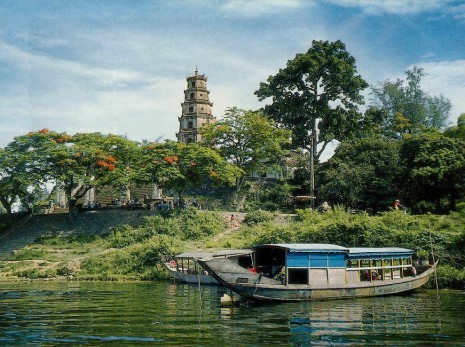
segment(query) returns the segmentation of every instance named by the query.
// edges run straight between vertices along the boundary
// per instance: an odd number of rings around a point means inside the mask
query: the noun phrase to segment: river
[[[224,288],[203,286],[199,292],[198,286],[167,283],[59,282],[28,282],[0,283],[0,346],[218,346],[354,346],[367,345],[404,346],[465,346],[465,291],[441,291],[439,298],[434,291],[421,290],[411,295],[317,302],[244,305],[232,308],[221,308],[219,302]]]

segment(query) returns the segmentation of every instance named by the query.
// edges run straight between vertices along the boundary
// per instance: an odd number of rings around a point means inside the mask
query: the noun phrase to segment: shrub
[[[20,250],[16,251],[12,258],[12,260],[28,260],[41,259],[45,258],[48,254],[48,252],[42,249],[30,248],[27,247]]]
[[[274,218],[274,214],[268,211],[260,210],[255,210],[257,211],[250,212],[245,215],[244,219],[244,223],[248,225],[248,226],[252,226],[257,224],[262,223],[269,221],[270,221]]]
[[[56,277],[56,271],[49,269],[43,271],[37,268],[31,268],[33,269],[28,269],[14,272],[13,275],[20,277],[31,279],[47,278],[51,278]]]
[[[81,263],[81,269],[88,274],[96,276],[113,277],[116,275],[131,276],[148,279],[149,277],[154,278],[156,271],[162,277],[159,265],[162,263],[162,259],[164,255],[171,255],[179,252],[173,240],[166,236],[155,236],[149,240],[143,243],[131,245],[122,250],[102,255],[93,256],[85,260]]]
[[[226,226],[225,222],[217,212],[205,211],[199,211],[194,208],[188,208],[183,210],[173,212],[165,216],[158,216],[146,217],[143,227],[148,231],[148,234],[153,235],[160,234],[174,236],[178,237],[183,240],[197,240],[203,237],[217,234],[224,230]]]
[[[112,247],[121,248],[128,246],[136,242],[143,240],[145,237],[144,233],[140,232],[139,230],[132,227],[128,225],[119,225],[110,229],[110,233],[108,237],[108,241]]]
[[[56,274],[60,276],[69,276],[73,274],[73,270],[67,267],[68,266],[63,266],[58,268],[57,267]]]
[[[449,265],[442,265],[444,266],[439,266],[437,270],[438,282],[439,287],[443,288],[460,289],[465,289],[465,269],[460,270]],[[430,283],[430,288],[432,285],[432,281],[434,284],[434,278]]]

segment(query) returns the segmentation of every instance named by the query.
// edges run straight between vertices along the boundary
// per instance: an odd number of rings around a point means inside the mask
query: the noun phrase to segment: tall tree
[[[237,191],[241,188],[244,182],[246,175],[252,175],[253,172],[263,173],[269,170],[278,170],[284,155],[288,152],[285,147],[289,145],[291,134],[289,130],[281,129],[276,126],[274,122],[266,117],[260,112],[246,111],[234,107],[227,110],[223,119],[205,126],[202,130],[203,139],[202,144],[208,146],[217,148],[223,158],[230,161],[243,170],[244,174],[237,180],[236,185]]]
[[[363,96],[359,93],[369,85],[357,73],[355,58],[348,53],[344,44],[339,40],[334,42],[322,41],[312,41],[312,47],[305,53],[299,54],[274,76],[269,76],[266,83],[260,83],[260,87],[255,93],[261,101],[271,97],[271,104],[265,106],[265,113],[277,121],[292,130],[294,147],[313,149],[315,159],[318,159],[328,143],[335,139],[341,141],[352,134],[357,128],[358,123],[362,117],[358,110],[358,105],[363,103]],[[312,136],[307,136],[310,130]],[[322,145],[317,149],[318,144]]]
[[[11,213],[11,205],[18,197],[24,208],[30,208],[34,198],[34,190],[39,190],[47,180],[47,169],[44,163],[48,160],[49,156],[43,154],[45,149],[50,150],[56,143],[55,139],[61,135],[55,132],[51,132],[47,129],[43,129],[37,132],[32,132],[26,135],[18,136],[3,149],[0,149],[0,200],[8,213]]]
[[[408,137],[403,141],[400,152],[400,157],[402,169],[399,178],[399,185],[412,207],[419,211],[445,212],[455,207],[456,202],[465,186],[465,141],[458,139],[450,138],[437,134]]]
[[[373,106],[386,112],[388,116],[384,124],[385,134],[392,137],[402,136],[406,133],[417,133],[426,128],[434,128],[441,129],[446,126],[451,107],[451,102],[443,96],[429,96],[421,87],[421,80],[426,75],[423,69],[418,67],[413,67],[413,69],[405,72],[406,76],[405,80],[398,78],[395,82],[385,81],[380,83],[376,86],[372,86]]]

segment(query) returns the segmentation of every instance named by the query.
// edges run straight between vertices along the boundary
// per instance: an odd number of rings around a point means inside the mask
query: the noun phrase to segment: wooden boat
[[[438,264],[426,266],[414,266],[412,259],[414,251],[403,248],[349,248],[328,244],[270,244],[253,247],[253,271],[239,266],[227,258],[206,257],[198,260],[199,264],[221,283],[227,286],[234,292],[246,298],[258,301],[295,301],[333,299],[389,295],[415,290],[426,283]]]
[[[214,253],[198,252],[188,252],[177,255],[171,260],[164,263],[170,274],[174,279],[181,282],[190,283],[213,284],[221,284],[213,277],[203,268],[198,264],[197,260],[201,258],[228,258],[230,261],[238,266],[247,268],[252,265],[251,250],[237,249],[232,250],[225,250]]]

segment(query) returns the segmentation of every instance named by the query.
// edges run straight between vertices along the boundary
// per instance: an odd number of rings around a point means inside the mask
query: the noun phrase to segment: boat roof
[[[202,251],[194,252],[185,252],[175,256],[176,259],[196,259],[212,257],[234,256],[235,255],[244,255],[251,254],[253,250],[247,249],[225,249],[227,250],[222,250],[214,253],[212,252],[200,252]]]
[[[414,253],[414,251],[410,249],[395,247],[370,248],[366,247],[357,247],[353,248],[349,248],[349,255],[352,256],[375,255],[407,255],[409,256]]]
[[[175,256],[176,259],[195,259],[200,258],[209,257],[213,255],[213,253],[205,252],[186,252]]]
[[[225,249],[227,250],[222,250],[213,254],[213,257],[229,256],[240,255],[247,255],[252,253],[252,250],[250,249]]]
[[[255,246],[253,249],[262,248],[279,248],[288,250],[290,252],[317,252],[340,253],[347,253],[351,256],[376,255],[410,255],[414,253],[414,251],[409,249],[396,247],[381,247],[377,248],[373,247],[355,247],[349,248],[331,244],[288,244],[284,243],[282,244],[267,244]]]
[[[284,243],[282,244],[268,244],[255,246],[254,249],[261,248],[279,248],[286,249],[291,252],[338,252],[345,253],[349,252],[349,248],[331,244],[301,244],[303,243],[295,244],[288,244]]]

